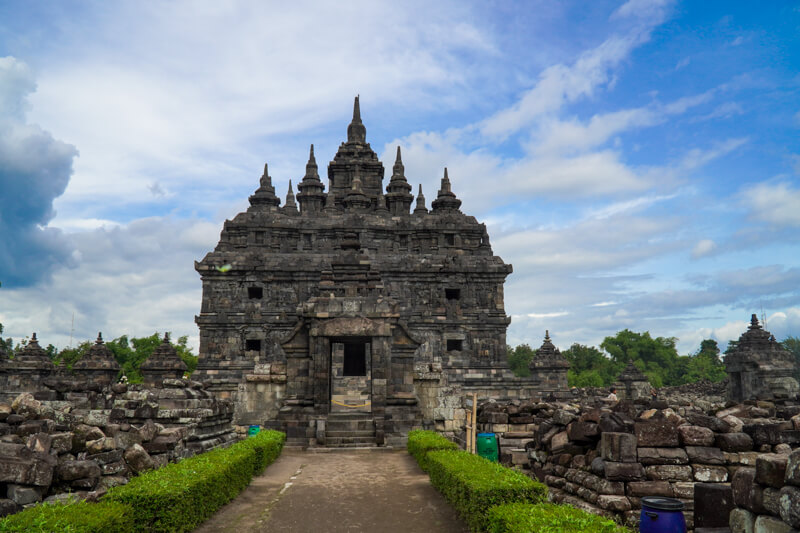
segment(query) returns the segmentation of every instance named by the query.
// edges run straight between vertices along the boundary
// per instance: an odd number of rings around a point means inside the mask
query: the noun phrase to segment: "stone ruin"
[[[29,342],[14,358],[0,357],[0,517],[44,501],[58,501],[72,498],[96,500],[110,487],[127,483],[131,475],[236,441],[237,435],[231,422],[234,408],[231,401],[217,398],[198,382],[181,378],[186,367],[167,338],[141,367],[145,385],[118,383],[119,366],[100,335],[85,356],[74,364],[72,370],[53,366],[34,334]]]
[[[793,376],[796,369],[796,363],[792,354],[783,348],[770,333],[762,328],[755,314],[751,318],[751,323],[747,331],[741,335],[734,350],[725,357],[726,370],[729,377],[728,397],[731,401],[740,402],[748,400],[780,398],[796,398],[800,390],[800,386]]]
[[[682,501],[689,531],[697,533],[796,532],[800,526],[800,404],[794,400],[764,401],[728,406],[722,389],[704,387],[714,393],[698,401],[671,402],[676,396],[661,390],[657,400],[640,399],[608,403],[589,397],[574,401],[482,401],[478,411],[478,431],[496,433],[499,441],[501,462],[518,467],[548,486],[550,500],[616,519],[629,527],[638,528],[643,496],[673,497]]]
[[[621,399],[635,400],[645,398],[650,398],[653,388],[650,384],[648,378],[634,365],[632,360],[629,360],[628,365],[618,377],[614,385],[617,389],[618,397]]]
[[[285,203],[281,207],[266,166],[246,211],[225,222],[217,247],[195,266],[203,281],[202,312],[195,318],[201,332],[197,376],[221,397],[234,398],[238,425],[260,424],[286,431],[290,445],[402,444],[410,428],[425,427],[451,431],[464,423],[463,396],[474,392],[495,397],[527,397],[544,392],[563,393],[566,389],[566,362],[555,357],[542,361],[536,379],[516,378],[506,362],[506,330],[510,320],[504,310],[503,283],[513,268],[493,254],[485,224],[463,213],[445,168],[437,196],[427,209],[421,186],[415,200],[398,147],[390,179],[384,190],[384,166],[369,145],[357,96],[346,139],[328,166],[327,193],[319,175],[313,144],[296,199],[290,183]],[[551,369],[564,378],[552,378]]]

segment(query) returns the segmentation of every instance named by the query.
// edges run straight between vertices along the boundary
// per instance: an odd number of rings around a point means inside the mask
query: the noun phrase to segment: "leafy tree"
[[[606,337],[600,345],[611,357],[614,362],[624,366],[630,359],[647,376],[651,384],[657,387],[665,386],[678,385],[682,383],[682,377],[686,370],[684,362],[679,360],[675,346],[677,339],[673,337],[662,337],[652,338],[648,332],[638,333],[626,329],[619,332],[613,337]]]
[[[702,341],[699,351],[693,356],[687,358],[686,367],[686,371],[683,378],[683,383],[693,383],[705,379],[714,382],[718,382],[724,380],[727,376],[724,364],[720,358],[720,351],[716,342],[710,338]]]
[[[800,338],[793,336],[789,336],[781,342],[782,345],[785,349],[793,354],[795,358],[795,377],[800,381]]]
[[[536,354],[536,350],[532,349],[528,344],[521,344],[512,350],[509,346],[507,349],[507,357],[510,368],[515,375],[519,377],[529,377],[530,375],[529,363]]]
[[[145,361],[162,342],[162,336],[156,332],[150,336],[130,339],[125,335],[106,343],[122,368],[123,373],[131,383],[139,383],[143,380],[140,371],[141,364]],[[187,365],[187,372],[191,374],[197,366],[197,358],[187,346],[188,336],[181,336],[174,345],[177,353]]]
[[[71,369],[75,362],[81,359],[86,354],[93,344],[94,343],[87,340],[82,342],[76,348],[66,348],[55,354],[50,355],[54,363],[58,364],[62,362],[69,368]]]
[[[567,376],[569,385],[579,387],[593,386],[597,387],[610,385],[619,373],[619,365],[612,361],[596,348],[576,343],[562,353],[571,365]]]

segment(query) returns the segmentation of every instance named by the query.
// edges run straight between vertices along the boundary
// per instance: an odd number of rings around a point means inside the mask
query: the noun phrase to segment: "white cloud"
[[[779,183],[760,183],[744,189],[740,195],[743,202],[749,209],[753,218],[778,226],[787,226],[791,227],[800,226],[800,189],[794,187],[788,183],[783,182]]]
[[[717,246],[713,240],[707,239],[703,239],[699,241],[694,247],[691,254],[693,259],[701,258],[709,255],[714,252],[717,248]]]
[[[42,343],[64,347],[68,345],[74,316],[75,342],[94,338],[100,330],[108,340],[122,335],[147,336],[155,332],[171,331],[174,336],[189,335],[191,346],[198,347],[198,334],[192,318],[199,310],[201,291],[200,277],[193,269],[193,260],[199,260],[212,249],[218,237],[220,225],[204,221],[184,221],[167,218],[141,219],[127,226],[109,227],[67,235],[77,251],[74,268],[63,267],[55,271],[50,281],[26,288],[3,288],[3,303],[0,307],[0,321],[4,326],[4,335],[18,339],[38,331]]]

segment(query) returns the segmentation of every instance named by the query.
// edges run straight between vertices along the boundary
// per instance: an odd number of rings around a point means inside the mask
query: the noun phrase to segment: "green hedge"
[[[464,451],[443,450],[430,452],[425,456],[432,485],[450,502],[473,531],[486,531],[488,524],[488,510],[493,506],[517,502],[540,503],[546,500],[547,488],[544,484],[533,480],[524,474]]]
[[[516,503],[493,507],[489,511],[487,519],[489,533],[630,533],[629,529],[616,524],[610,519],[591,514],[579,509],[564,505],[559,505],[547,503],[536,505]]]
[[[68,504],[57,503],[40,505],[10,516],[0,520],[0,532],[21,532],[44,533],[60,532],[67,533],[86,533],[109,532],[128,533],[133,532],[133,514],[131,508],[122,504],[110,502],[94,503],[80,502]]]
[[[142,531],[151,532],[176,532],[191,531],[234,497],[250,483],[252,477],[259,474],[280,455],[286,436],[278,431],[265,431],[227,448],[221,448],[173,463],[133,478],[127,485],[114,488],[97,504],[83,502],[71,504],[40,505],[0,520],[0,532],[29,532],[101,533],[112,532],[126,533]]]
[[[458,450],[459,448],[457,444],[449,440],[437,432],[422,430],[412,430],[408,435],[407,450],[417,462],[424,472],[428,472],[428,466],[426,456],[428,452],[438,450]]]
[[[177,532],[190,531],[209,517],[218,509],[231,500],[249,484],[252,478],[278,457],[285,441],[285,434],[274,431],[265,431],[227,448],[218,449],[171,464],[132,479],[127,485],[112,488],[104,499],[129,505],[133,511],[134,522],[139,530],[151,532]]]

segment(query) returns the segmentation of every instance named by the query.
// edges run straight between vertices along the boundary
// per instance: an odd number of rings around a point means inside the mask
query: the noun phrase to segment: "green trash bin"
[[[496,435],[493,433],[479,433],[477,436],[477,454],[491,461],[495,462],[499,462],[498,445]]]
[[[260,426],[258,425],[250,425],[248,429],[248,437],[251,436],[257,435],[260,431]]]

